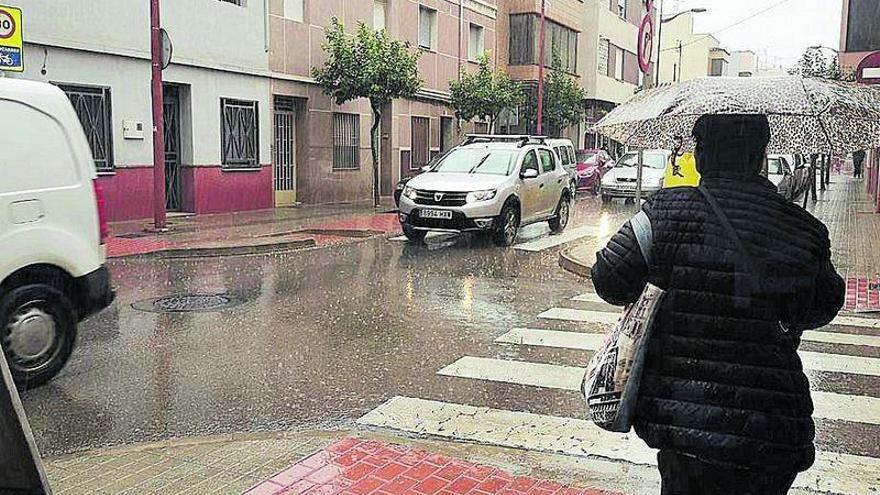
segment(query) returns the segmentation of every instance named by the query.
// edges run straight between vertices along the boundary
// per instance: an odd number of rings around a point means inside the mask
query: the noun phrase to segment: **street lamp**
[[[670,22],[682,15],[688,13],[703,13],[707,11],[707,9],[699,7],[690,9],[685,11],[679,12],[665,19],[662,18],[662,0],[661,0],[660,9],[660,20],[658,30],[657,42],[658,50],[658,57],[655,69],[656,74],[655,81],[655,86],[659,86],[660,72],[660,64],[662,52],[662,28],[664,23]]]

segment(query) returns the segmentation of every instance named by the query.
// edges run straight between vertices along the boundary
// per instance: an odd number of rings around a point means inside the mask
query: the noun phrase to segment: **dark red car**
[[[602,177],[609,168],[613,165],[613,161],[610,156],[606,151],[599,149],[582,149],[576,151],[576,157],[577,163],[576,168],[577,192],[589,192],[593,194],[597,194]]]

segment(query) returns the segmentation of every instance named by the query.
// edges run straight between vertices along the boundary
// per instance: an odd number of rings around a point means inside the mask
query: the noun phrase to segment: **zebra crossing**
[[[656,453],[634,435],[605,432],[582,417],[566,417],[522,411],[500,409],[412,397],[396,396],[357,420],[360,425],[476,443],[576,456],[589,468],[590,459],[651,466],[656,465]],[[875,349],[880,346],[880,319],[839,315],[828,327],[803,333],[802,341],[815,343],[828,351],[802,350],[800,354],[806,372],[839,374],[847,379],[870,381],[869,392],[860,395],[825,389],[813,391],[814,417],[857,432],[863,428],[873,428],[880,424],[880,356]],[[604,303],[594,292],[572,297],[571,302],[582,307],[553,307],[537,315],[537,328],[508,328],[494,339],[494,345],[528,349],[550,349],[593,352],[601,345],[606,328],[617,321],[620,310]],[[534,387],[541,390],[553,390],[578,397],[584,368],[565,364],[464,355],[435,372],[442,379],[449,377],[483,383],[495,383]],[[798,476],[794,487],[819,492],[856,495],[873,494],[880,483],[880,457],[849,452],[845,442],[823,437],[814,467]]]

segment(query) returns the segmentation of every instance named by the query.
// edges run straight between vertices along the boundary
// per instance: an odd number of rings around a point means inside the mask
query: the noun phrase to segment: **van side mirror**
[[[533,179],[538,177],[538,171],[534,169],[525,169],[521,174],[521,178],[524,179]]]

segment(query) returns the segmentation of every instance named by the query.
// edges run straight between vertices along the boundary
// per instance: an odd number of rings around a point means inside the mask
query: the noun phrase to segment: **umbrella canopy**
[[[880,89],[870,86],[829,80],[788,76],[767,78],[706,77],[643,91],[613,110],[593,126],[593,130],[624,144],[647,148],[673,148],[675,137],[682,137],[685,149],[693,149],[692,130],[697,118],[706,114],[762,114],[767,115],[771,131],[769,153],[839,153],[880,147]]]

